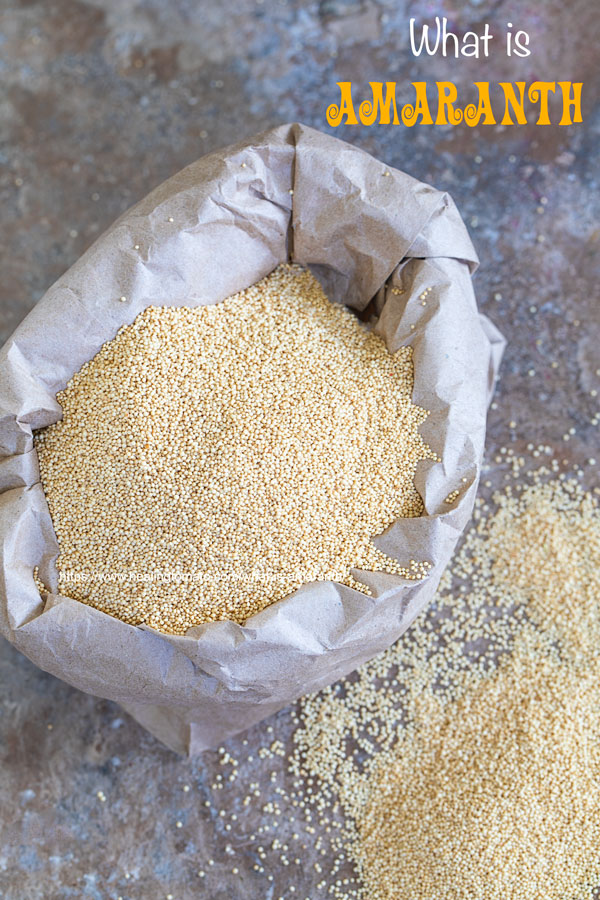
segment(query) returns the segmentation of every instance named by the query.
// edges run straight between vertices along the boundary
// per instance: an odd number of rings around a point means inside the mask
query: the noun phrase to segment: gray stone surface
[[[490,415],[489,456],[491,483],[501,482],[504,468],[493,461],[502,444],[526,453],[528,442],[548,444],[567,465],[600,455],[598,428],[592,425],[600,391],[600,321],[598,287],[598,97],[596,79],[599,21],[594,0],[484,3],[477,0],[427,4],[427,15],[446,14],[457,30],[478,29],[487,20],[498,39],[508,21],[530,32],[532,56],[508,63],[499,45],[489,60],[413,59],[408,50],[408,19],[416,7],[399,0],[198,3],[191,0],[52,0],[1,1],[0,10],[2,279],[0,285],[0,340],[4,340],[47,288],[117,216],[152,187],[203,153],[283,121],[299,120],[329,132],[324,109],[337,98],[335,81],[397,80],[408,102],[411,80],[453,80],[465,94],[474,80],[568,80],[584,82],[584,125],[566,127],[341,127],[334,132],[419,178],[451,192],[465,218],[482,261],[475,283],[480,304],[509,338],[498,397]],[[215,790],[215,775],[231,771],[213,752],[190,763],[167,751],[111,703],[83,695],[43,673],[3,642],[0,648],[0,898],[71,898],[142,900],[205,898],[315,898],[326,895],[313,868],[318,839],[289,820],[294,811],[283,803],[277,826],[263,808],[289,780],[283,758],[259,759],[257,749],[277,738],[286,743],[293,728],[292,711],[284,711],[225,748],[239,760],[239,777]],[[301,848],[302,864],[282,865],[279,852],[268,851],[264,872],[254,870],[259,847],[302,830],[289,858]],[[252,782],[263,792],[242,806]],[[597,483],[597,472],[588,466],[587,477]]]

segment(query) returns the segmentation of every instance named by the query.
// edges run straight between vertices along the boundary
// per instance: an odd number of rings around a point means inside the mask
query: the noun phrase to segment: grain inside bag
[[[411,581],[426,577],[427,561],[400,563],[377,549],[371,540],[399,517],[420,516],[424,505],[412,482],[418,461],[437,458],[417,431],[428,413],[412,404],[413,375],[412,352],[407,346],[390,355],[382,338],[368,331],[345,306],[329,303],[314,275],[298,266],[283,265],[257,284],[213,306],[190,308],[148,307],[75,375],[58,397],[63,413],[61,420],[34,435],[42,482],[61,549],[57,562],[61,592],[131,624],[147,624],[164,633],[183,634],[192,626],[223,619],[244,623],[247,618],[309,582],[331,580],[371,593],[352,569],[393,573]]]

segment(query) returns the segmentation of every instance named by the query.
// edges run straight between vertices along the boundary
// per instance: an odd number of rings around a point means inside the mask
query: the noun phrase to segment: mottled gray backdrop
[[[597,53],[600,18],[595,0],[521,2],[350,0],[208,3],[185,0],[1,0],[0,13],[2,270],[0,284],[0,343],[9,334],[48,287],[119,214],[164,179],[208,151],[284,121],[298,120],[327,131],[325,108],[337,98],[336,81],[353,80],[359,92],[370,81],[398,81],[400,100],[411,99],[410,80],[454,80],[468,103],[473,80],[584,81],[584,124],[567,127],[341,127],[334,132],[417,177],[451,192],[465,218],[482,261],[475,283],[481,307],[509,337],[497,402],[490,415],[489,482],[501,484],[505,469],[495,458],[503,444],[525,454],[529,443],[549,445],[568,466],[600,455],[596,415],[600,388],[600,324],[598,281],[598,126]],[[0,650],[0,897],[12,900],[75,898],[143,900],[325,898],[314,862],[327,856],[317,845],[318,838],[290,819],[295,813],[282,799],[280,816],[263,809],[290,780],[282,757],[260,759],[256,750],[278,738],[287,742],[294,723],[286,710],[225,748],[240,761],[236,780],[222,753],[207,754],[192,763],[174,757],[112,704],[79,693],[38,670],[3,641]],[[480,30],[487,20],[495,36],[489,60],[413,58],[408,45],[408,17],[446,15],[457,30]],[[531,57],[507,61],[500,37],[509,21],[531,34]],[[287,866],[269,845],[294,833]],[[597,472],[589,464],[586,477],[597,483]]]

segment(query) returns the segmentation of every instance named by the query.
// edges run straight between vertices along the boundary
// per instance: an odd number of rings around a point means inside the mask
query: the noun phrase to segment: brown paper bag
[[[431,598],[474,504],[484,443],[486,411],[503,347],[502,336],[477,310],[470,277],[478,259],[452,199],[348,144],[296,123],[280,127],[203,158],[165,182],[124,215],[51,287],[0,352],[0,628],[5,637],[38,666],[84,691],[116,701],[169,747],[190,755],[216,745],[299,697],[334,681],[394,642]],[[413,557],[434,565],[425,581],[411,583],[384,573],[361,575],[373,591],[372,597],[330,581],[308,584],[240,625],[226,621],[191,628],[185,636],[162,635],[145,626],[134,627],[58,593],[57,542],[40,481],[31,431],[56,421],[62,413],[55,397],[75,372],[147,305],[211,305],[259,280],[286,259],[312,267],[330,298],[362,311],[373,298],[378,330],[392,351],[405,344],[413,346],[415,370],[414,401],[432,411],[422,432],[443,463],[421,462],[416,481],[427,511],[421,518],[396,521],[375,543],[404,564]],[[35,565],[50,591],[41,597],[32,578]],[[418,299],[424,288],[431,288],[425,308]],[[450,505],[445,500],[457,488],[460,496]]]

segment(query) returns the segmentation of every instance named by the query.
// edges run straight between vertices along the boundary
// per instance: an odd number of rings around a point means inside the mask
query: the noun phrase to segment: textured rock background
[[[0,341],[4,340],[47,288],[120,213],[165,178],[204,153],[283,121],[299,120],[327,131],[325,108],[338,97],[335,81],[397,80],[406,103],[411,80],[452,80],[466,93],[474,80],[568,80],[584,82],[584,125],[568,127],[342,127],[334,132],[419,178],[451,192],[465,218],[482,261],[475,283],[480,304],[509,338],[499,392],[490,415],[488,492],[505,477],[504,465],[493,461],[502,444],[527,454],[527,443],[550,445],[568,465],[600,454],[598,430],[592,423],[600,404],[600,320],[598,286],[598,95],[596,77],[599,21],[594,0],[484,3],[479,0],[414,4],[398,0],[199,3],[188,0],[53,0],[1,0],[0,9],[2,281],[0,287]],[[3,641],[0,651],[0,897],[10,900],[70,898],[157,900],[161,898],[317,898],[326,894],[312,865],[320,856],[316,835],[301,834],[289,867],[282,864],[279,851],[266,851],[265,872],[255,871],[258,847],[299,830],[283,800],[280,818],[261,810],[289,782],[282,757],[259,759],[258,748],[289,737],[294,723],[288,709],[225,748],[240,761],[236,780],[227,781],[231,768],[217,752],[187,762],[166,751],[114,705],[79,693],[38,670]],[[498,36],[509,21],[531,33],[531,57],[507,61],[499,41],[489,60],[415,59],[408,50],[408,18],[415,15],[446,15],[457,30],[478,30],[486,20]],[[251,782],[262,795],[243,807]],[[304,841],[300,866],[292,861]]]

